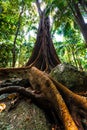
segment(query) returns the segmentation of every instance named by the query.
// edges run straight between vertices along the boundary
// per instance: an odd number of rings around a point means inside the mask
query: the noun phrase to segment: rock
[[[69,64],[65,63],[62,63],[58,65],[51,71],[50,75],[57,81],[58,81],[70,89],[74,91],[78,91],[76,92],[83,91],[87,91],[87,76],[86,72],[77,71],[79,70],[75,67]]]
[[[16,108],[8,112],[9,102],[10,104],[9,100],[7,103],[5,99],[5,102],[6,106],[7,106],[5,110],[4,111],[0,113],[0,130],[49,130],[51,125],[50,125],[45,116],[44,112],[32,103],[32,104],[29,103],[29,99],[26,99],[26,101],[24,100],[21,101]]]

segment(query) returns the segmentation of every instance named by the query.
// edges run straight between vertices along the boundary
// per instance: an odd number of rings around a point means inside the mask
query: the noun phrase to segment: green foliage
[[[30,49],[28,44],[31,44],[32,42],[31,38],[30,38],[32,34],[29,34],[29,33],[32,29],[34,35],[36,36],[35,33],[37,29],[37,23],[38,19],[35,5],[34,3],[30,3],[33,1],[23,0],[4,0],[6,1],[1,0],[0,3],[0,53],[1,51],[0,58],[0,67],[12,66],[12,62],[13,48],[14,40],[18,24],[18,21],[20,13],[22,6],[22,4],[24,4],[24,8],[23,13],[21,19],[20,27],[17,38],[16,43],[16,65],[23,65],[29,57],[32,49]],[[24,42],[25,40],[27,43],[27,45],[25,47]],[[33,42],[35,42],[35,36],[33,39]],[[6,53],[5,51],[6,49]],[[29,56],[28,54],[29,52]]]
[[[0,44],[0,67],[4,67],[11,66],[12,54],[12,44],[5,43],[1,43],[3,44]]]
[[[12,66],[13,48],[13,44],[17,28],[18,22],[18,20],[22,6],[23,4],[24,6],[24,8],[23,13],[21,17],[20,27],[17,38],[16,43],[16,66],[23,66],[29,58],[32,52],[33,47],[36,39],[38,24],[39,21],[37,9],[35,4],[35,0],[1,0],[0,3],[0,67],[10,67]],[[50,12],[51,20],[54,22],[52,23],[51,24],[51,32],[56,50],[58,55],[62,62],[67,62],[72,64],[76,66],[81,69],[87,70],[87,64],[86,66],[87,60],[87,50],[80,32],[79,28],[75,22],[73,17],[72,12],[67,2],[69,0],[63,0],[59,1],[55,0],[43,0],[41,6],[46,5],[46,13],[48,16]],[[56,33],[56,37],[59,35],[63,35],[63,40],[59,42],[54,36]],[[84,15],[86,14],[85,12]]]
[[[59,28],[58,34],[61,34],[61,32],[64,36],[64,38],[62,42],[57,42],[56,40],[55,44],[56,43],[55,45],[57,52],[58,53],[60,58],[62,62],[66,62],[71,64],[75,66],[79,69],[84,70],[82,69],[86,70],[87,68],[86,69],[87,57],[86,59],[87,52],[86,45],[82,42],[84,42],[81,34],[78,28],[76,29],[74,25],[74,23],[72,20],[71,22],[67,22],[65,25],[61,25],[60,30]]]
[[[0,1],[0,7],[2,11],[0,13],[0,27],[1,25],[0,32],[0,39],[7,39],[11,37],[11,34],[14,34],[15,30],[16,32],[16,27],[18,15],[18,13],[16,13],[16,10],[18,10],[18,6],[15,6],[18,4],[14,5],[16,4],[12,4],[15,2],[13,0],[13,3],[9,2],[8,0],[5,1]],[[12,7],[16,7],[16,9],[14,8]],[[15,14],[15,18],[14,16]]]

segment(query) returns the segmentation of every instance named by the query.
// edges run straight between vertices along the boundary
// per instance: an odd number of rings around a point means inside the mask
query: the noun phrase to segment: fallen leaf
[[[0,103],[0,112],[2,112],[6,107],[7,106],[3,103]]]
[[[19,95],[17,93],[13,93],[8,95],[8,99],[13,99],[17,97]]]

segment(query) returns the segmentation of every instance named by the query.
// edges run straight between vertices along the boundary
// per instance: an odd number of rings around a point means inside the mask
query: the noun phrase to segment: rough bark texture
[[[82,124],[83,115],[84,115],[84,120],[87,120],[87,98],[76,94],[71,91],[63,85],[58,82],[57,82],[44,72],[41,71],[34,67],[29,67],[31,68],[26,68],[27,73],[26,74],[32,87],[32,91],[33,91],[34,89],[35,93],[31,92],[30,90],[22,87],[23,88],[17,87],[18,88],[12,87],[4,88],[0,89],[0,94],[2,94],[8,92],[18,92],[23,95],[25,95],[29,97],[38,104],[41,105],[44,110],[46,110],[46,107],[43,106],[48,103],[47,107],[51,110],[50,112],[50,116],[53,110],[52,119],[53,118],[56,117],[55,118],[57,120],[57,124],[60,129],[70,130],[81,130],[79,129],[85,130]],[[44,101],[43,99],[45,98],[41,98],[40,92],[43,96],[44,95],[46,100]],[[14,69],[10,69],[9,72],[9,73],[13,71],[14,73]],[[21,75],[24,73],[24,69],[23,71],[20,71]],[[59,125],[59,124],[63,124],[63,127]],[[5,70],[6,72],[6,69],[2,69],[0,70]],[[81,113],[85,113],[82,115]],[[53,117],[53,114],[55,116]],[[38,92],[39,89],[39,94]],[[42,100],[42,105],[41,103]],[[79,115],[79,119],[78,117]],[[17,69],[16,70],[17,72]]]
[[[45,75],[43,75],[43,72],[37,70],[36,68],[32,67],[30,70],[29,76],[29,80],[32,85],[32,86],[36,87],[34,86],[37,85],[40,86],[41,92],[43,92],[47,98],[51,101],[56,111],[56,114],[59,115],[60,118],[63,122],[65,130],[70,130],[75,129],[73,130],[78,130],[78,129],[75,124],[71,116],[70,115],[66,105],[62,97],[56,87],[50,79]],[[38,77],[40,76],[41,78]],[[36,84],[34,83],[36,82]]]
[[[13,60],[12,67],[15,67],[16,59],[16,43],[18,35],[20,29],[21,21],[21,17],[23,13],[24,8],[24,4],[23,0],[22,1],[22,7],[21,11],[19,15],[17,26],[17,27],[14,40],[13,45]]]
[[[53,68],[58,64],[60,63],[60,61],[58,57],[54,48],[53,43],[51,38],[50,29],[50,24],[49,17],[44,13],[46,13],[45,10],[42,13],[41,11],[40,19],[39,28],[37,34],[37,38],[34,49],[33,48],[33,52],[30,58],[26,64],[26,66],[32,65],[43,71],[43,70],[47,72],[50,72],[52,69]]]
[[[85,2],[82,2],[80,1],[80,2],[77,2],[75,0],[69,0],[68,3],[72,11],[73,15],[74,15],[75,19],[79,27],[80,27],[80,30],[81,30],[82,34],[86,43],[87,43],[87,24],[85,22],[83,17],[81,13],[81,10],[80,7],[79,7],[80,5],[83,6],[81,8],[83,8],[83,9],[87,13],[84,7],[86,6],[86,1]],[[83,0],[82,0],[83,1]],[[83,4],[84,3],[84,4]],[[84,5],[85,5],[85,6]]]

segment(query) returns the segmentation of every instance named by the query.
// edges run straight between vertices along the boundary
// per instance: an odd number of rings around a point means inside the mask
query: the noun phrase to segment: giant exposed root
[[[81,107],[87,111],[87,97],[81,96],[73,92],[66,87],[60,83],[55,81],[55,80],[50,77],[55,85],[56,85],[57,89],[63,93],[65,93],[63,94],[67,96],[65,97],[69,100],[74,100],[75,103],[80,107]]]
[[[34,86],[34,87],[38,85],[39,87],[40,85],[41,92],[43,92],[46,96],[52,103],[52,104],[54,107],[56,111],[56,114],[59,115],[60,119],[62,120],[65,127],[65,130],[78,130],[78,129],[73,120],[65,103],[62,97],[59,92],[56,88],[56,87],[53,83],[47,76],[43,75],[43,72],[39,71],[34,67],[33,66],[30,70],[29,75],[29,80],[32,86]],[[39,77],[40,75],[40,79]]]
[[[82,119],[85,118],[86,121],[87,119],[87,117],[85,116],[87,112],[87,101],[86,97],[81,96],[74,93],[67,88],[61,84],[57,82],[53,79],[47,74],[46,73],[41,71],[34,67],[25,67],[27,68],[14,69],[7,69],[8,74],[14,72],[15,70],[15,75],[17,72],[17,76],[19,73],[20,77],[22,75],[26,75],[25,78],[26,76],[29,80],[29,84],[30,83],[33,89],[34,90],[37,92],[39,90],[44,97],[44,99],[41,95],[33,93],[32,93],[33,91],[31,91],[25,88],[18,88],[14,87],[4,88],[0,89],[0,94],[10,92],[18,92],[23,95],[27,95],[29,98],[34,99],[35,102],[40,105],[45,109],[46,109],[46,106],[51,110],[52,107],[52,111],[49,112],[55,111],[53,115],[55,115],[55,113],[64,126],[64,129],[67,130],[84,130],[83,126]],[[42,106],[41,103],[41,102],[44,102]],[[26,71],[28,73],[25,73],[25,69]],[[48,103],[49,105],[49,106],[47,105]],[[3,71],[4,73],[4,68]],[[6,73],[6,68],[5,71]],[[1,73],[2,75],[2,70]],[[82,114],[83,112],[84,114]],[[84,117],[82,116],[84,115]],[[55,119],[57,119],[56,117]],[[70,105],[71,104],[73,105]]]
[[[61,93],[64,93],[67,98],[67,99],[71,100],[72,98],[73,102],[75,99],[75,103],[78,105],[79,103],[80,107],[81,107],[85,110],[87,111],[87,101],[86,97],[80,96],[74,93],[69,90],[64,86],[61,88],[62,85],[59,83],[58,85],[56,81],[54,82],[52,82],[52,79],[50,80],[47,75],[48,74],[42,73],[44,72],[39,71],[34,67],[33,66],[30,70],[29,75],[29,79],[33,87],[38,86],[36,85],[40,86],[41,91],[45,94],[48,99],[50,99],[57,112],[60,111],[62,115],[59,114],[58,112],[59,116],[61,116],[61,118],[63,121],[64,123],[65,121],[69,123],[68,121],[71,121],[73,119],[69,119],[71,118],[68,110],[63,99],[58,90],[58,88],[55,87],[58,86],[62,89],[59,89],[60,90],[64,91]],[[69,127],[64,129],[69,129],[71,128],[71,130],[73,130],[73,126],[71,125],[70,124],[70,128]],[[81,105],[84,104],[83,106]],[[66,117],[70,117],[68,118]],[[68,127],[68,124],[67,125]]]

